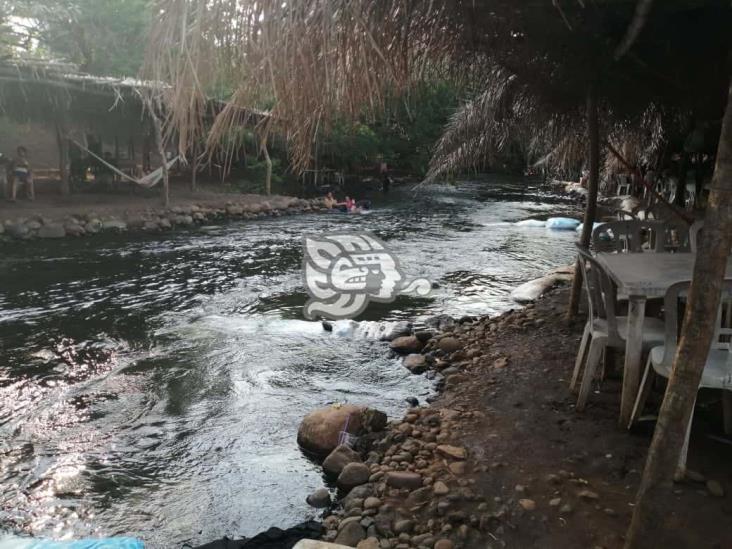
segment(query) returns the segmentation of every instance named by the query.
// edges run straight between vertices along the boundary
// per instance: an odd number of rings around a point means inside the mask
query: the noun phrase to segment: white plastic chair
[[[587,296],[589,312],[570,384],[570,390],[574,391],[580,378],[581,382],[576,408],[580,412],[585,408],[596,372],[604,351],[608,347],[616,348],[624,352],[628,333],[628,316],[615,316],[615,289],[600,265],[589,253],[578,246],[579,259],[584,281],[584,286]],[[664,326],[661,320],[653,318],[645,318],[643,326],[643,348],[648,349],[664,341]]]
[[[689,229],[689,247],[691,252],[697,252],[701,237],[704,223],[703,221],[695,221]]]
[[[667,291],[665,297],[665,341],[662,345],[651,348],[646,367],[632,413],[629,428],[642,413],[653,384],[655,374],[665,378],[670,378],[678,341],[679,319],[683,317],[679,313],[680,303],[687,296],[690,281],[673,284]],[[718,312],[716,326],[711,348],[702,375],[699,387],[732,391],[732,300],[732,280],[726,280],[723,287],[722,301]],[[732,434],[732,414],[729,409],[732,399],[727,395],[723,398],[725,426],[725,433]],[[693,413],[687,430],[686,438],[679,463],[679,474],[685,471]]]
[[[619,175],[617,185],[617,196],[630,195],[631,193],[631,178],[627,175]]]
[[[592,235],[592,245],[595,252],[604,251],[623,253],[640,253],[645,251],[656,252],[665,252],[667,226],[662,221],[642,220],[623,220],[604,223],[594,229]]]

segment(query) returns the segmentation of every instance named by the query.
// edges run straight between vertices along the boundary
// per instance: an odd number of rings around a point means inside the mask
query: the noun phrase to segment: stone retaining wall
[[[47,239],[88,236],[102,232],[125,232],[130,231],[157,232],[170,230],[176,227],[186,227],[231,219],[253,219],[322,211],[326,209],[321,199],[302,199],[291,197],[272,197],[271,199],[254,202],[250,201],[228,201],[217,205],[205,204],[195,204],[131,212],[119,215],[99,215],[90,211],[57,218],[41,215],[33,215],[11,219],[0,220],[0,242],[8,242],[16,240]]]

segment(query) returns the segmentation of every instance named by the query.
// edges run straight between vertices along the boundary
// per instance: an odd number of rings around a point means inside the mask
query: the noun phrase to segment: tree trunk
[[[672,516],[668,511],[669,502],[673,502],[672,481],[679,472],[678,465],[697,394],[699,385],[712,340],[726,267],[732,241],[732,148],[732,81],[723,121],[711,191],[704,224],[704,236],[698,250],[681,334],[672,370],[637,496],[633,517],[626,538],[626,549],[668,546],[681,546],[678,531],[667,527],[666,521]]]
[[[164,147],[161,124],[157,115],[150,107],[150,114],[152,119],[155,136],[156,145],[161,158],[162,178],[161,198],[166,209],[169,205],[169,176],[167,164],[167,159]]]
[[[197,175],[199,167],[198,150],[198,143],[196,140],[193,145],[192,154],[193,155],[192,162],[191,187],[191,191],[194,192],[197,190]]]
[[[265,191],[267,196],[271,195],[271,189],[272,167],[272,162],[268,152],[267,143],[266,138],[262,147],[267,169],[266,175],[265,186]]]
[[[598,112],[597,85],[593,82],[588,89],[587,100],[587,111],[586,115],[589,146],[589,178],[584,221],[580,241],[580,245],[584,248],[589,247],[593,227],[596,217],[596,210],[599,182],[600,142]],[[568,310],[568,318],[571,319],[578,313],[583,278],[581,274],[579,262],[576,262]]]

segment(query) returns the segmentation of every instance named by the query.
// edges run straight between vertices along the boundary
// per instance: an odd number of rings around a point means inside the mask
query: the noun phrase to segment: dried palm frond
[[[327,132],[333,120],[342,116],[356,118],[381,109],[386,102],[432,74],[467,75],[474,82],[482,82],[473,100],[454,116],[438,148],[431,175],[470,164],[516,144],[532,159],[543,157],[561,165],[571,164],[582,148],[577,129],[583,118],[585,95],[591,82],[598,86],[608,129],[637,120],[652,100],[694,111],[710,103],[699,98],[699,90],[678,75],[693,74],[696,80],[726,89],[726,75],[716,65],[700,63],[698,59],[713,58],[731,38],[722,16],[728,8],[727,0],[708,0],[701,9],[697,0],[656,3],[651,14],[627,0],[566,1],[464,0],[197,0],[155,0],[156,15],[146,62],[146,78],[175,84],[157,99],[166,106],[168,136],[178,135],[181,151],[203,137],[202,108],[206,95],[214,95],[229,102],[214,124],[208,143],[219,141],[239,119],[241,108],[271,108],[271,120],[260,128],[262,135],[276,126],[287,138],[295,172],[306,167],[312,159],[312,145],[318,134]],[[675,40],[683,28],[694,34],[688,42]],[[706,110],[716,114],[716,103]]]
[[[239,108],[272,103],[272,119],[281,122],[280,127],[287,135],[295,167],[304,168],[310,161],[311,145],[317,133],[327,127],[338,112],[358,117],[365,106],[373,110],[380,109],[388,94],[398,94],[431,71],[440,70],[440,64],[457,42],[457,37],[445,23],[447,19],[444,2],[389,0],[370,2],[304,0],[294,3],[269,0],[157,0],[157,14],[146,64],[148,76],[177,83],[174,89],[160,98],[170,112],[168,126],[178,132],[182,150],[199,137],[201,112],[205,96],[223,87],[234,90],[225,97],[230,104],[219,116],[209,137],[209,143],[217,140],[237,122]]]
[[[494,67],[485,79],[484,90],[474,99],[464,104],[451,118],[435,149],[427,178],[431,180],[469,168],[476,168],[482,165],[494,165],[509,150],[520,149],[527,164],[537,163],[542,164],[550,162],[561,169],[570,169],[582,161],[585,151],[584,143],[579,139],[582,133],[577,127],[582,119],[582,112],[575,110],[559,112],[546,109],[543,98],[532,92],[531,87],[523,83],[518,76],[503,68]]]

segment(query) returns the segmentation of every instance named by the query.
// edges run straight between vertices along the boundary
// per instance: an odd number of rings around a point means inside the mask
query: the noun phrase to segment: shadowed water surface
[[[300,278],[302,233],[366,229],[387,241],[410,278],[425,277],[440,284],[431,298],[398,298],[394,303],[372,305],[359,320],[379,323],[446,313],[456,316],[495,313],[514,306],[507,294],[515,285],[571,261],[575,234],[514,226],[509,223],[532,216],[576,214],[576,207],[519,182],[496,180],[395,191],[388,197],[374,196],[375,210],[367,215],[322,214],[233,223],[158,236],[143,235],[28,242],[2,248],[0,267],[0,528],[57,538],[121,534],[141,536],[152,547],[204,542],[222,536],[252,535],[272,525],[289,526],[316,515],[304,502],[306,494],[323,485],[320,469],[301,454],[294,441],[299,421],[310,409],[340,400],[374,405],[394,416],[402,414],[405,396],[427,397],[432,387],[424,377],[410,375],[387,352],[387,344],[370,339],[365,328],[324,333],[319,323],[304,321],[301,311],[306,297]]]

